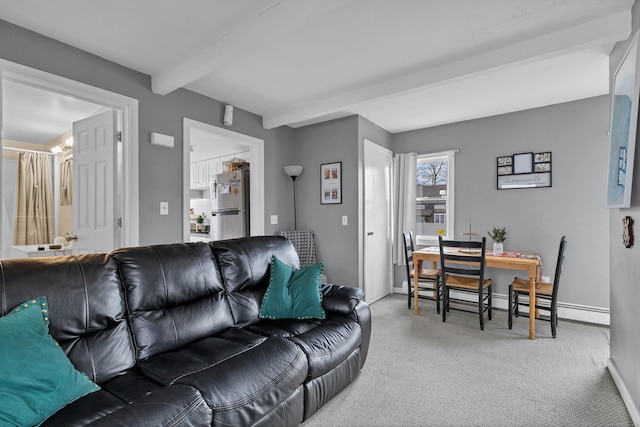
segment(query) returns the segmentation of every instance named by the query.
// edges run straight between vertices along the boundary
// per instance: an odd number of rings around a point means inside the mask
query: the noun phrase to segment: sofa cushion
[[[94,427],[102,426],[109,427],[154,426],[212,426],[212,412],[199,392],[192,387],[181,385],[165,387],[142,397],[134,402],[94,421],[90,425]]]
[[[259,321],[258,314],[263,295],[268,285],[271,260],[272,255],[276,255],[280,260],[293,268],[299,268],[298,256],[292,243],[286,238],[282,236],[259,236],[213,242],[209,243],[220,266],[228,294],[229,302],[234,321],[236,327],[243,327]]]
[[[233,326],[233,319],[224,289],[220,272],[214,260],[210,247],[205,243],[186,243],[127,248],[114,251],[112,255],[117,261],[120,267],[122,279],[126,292],[132,330],[139,359],[144,359],[154,355],[177,349],[206,337],[215,335]]]
[[[319,326],[307,332],[288,338],[302,349],[306,355],[309,362],[309,379],[316,378],[333,369],[347,359],[347,358],[355,349],[359,347],[362,341],[361,329],[358,323],[350,319],[339,316],[330,316],[327,320],[323,321]]]
[[[104,389],[84,396],[67,405],[49,417],[40,427],[77,427],[89,425],[90,423],[118,410],[126,406],[126,404],[116,397]]]
[[[208,337],[186,345],[178,349],[155,355],[140,361],[140,368],[147,376],[164,385],[169,385],[184,377],[224,362],[228,359],[247,351],[261,344],[267,338],[241,329],[232,328],[215,337]]]
[[[21,304],[8,314],[0,319],[0,392],[0,424],[15,425],[32,425],[39,424],[62,407],[84,395],[99,390],[99,386],[90,381],[86,375],[77,371],[73,366],[57,343],[48,333],[48,306],[45,297],[38,297]]]
[[[309,362],[309,379],[320,377],[346,360],[352,352],[360,346],[363,341],[361,326],[353,319],[337,315],[329,314],[327,319],[323,321],[295,320],[264,321],[246,328],[252,332],[268,336],[277,336],[289,339],[301,348],[306,355]]]
[[[322,307],[322,302],[320,290],[320,278],[323,267],[323,263],[313,264],[297,270],[291,268],[273,255],[270,270],[270,281],[262,300],[259,317],[263,319],[308,319],[313,318],[324,319],[326,315]]]
[[[87,374],[92,381],[100,384],[133,368],[135,361],[133,343],[126,320],[124,295],[119,276],[117,263],[106,254],[85,254],[87,255],[16,259],[0,261],[0,316],[4,314],[22,302],[39,295],[46,296],[49,307],[49,333],[61,346],[77,370]]]
[[[278,408],[296,392],[307,376],[307,361],[303,352],[291,342],[278,337],[268,337],[261,344],[219,362],[208,368],[179,379],[175,384],[187,384],[199,390],[213,411],[213,425],[234,426],[253,425]],[[292,408],[293,413],[299,413],[299,408]]]

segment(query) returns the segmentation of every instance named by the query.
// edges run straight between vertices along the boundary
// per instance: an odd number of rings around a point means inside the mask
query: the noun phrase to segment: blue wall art
[[[637,124],[639,93],[639,82],[636,76],[638,65],[638,33],[636,33],[615,75],[612,102],[610,126],[610,144],[606,201],[606,208],[630,208]]]

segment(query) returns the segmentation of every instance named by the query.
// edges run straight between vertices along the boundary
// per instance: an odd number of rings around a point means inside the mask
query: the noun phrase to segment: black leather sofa
[[[23,301],[42,295],[46,296],[49,304],[50,334],[60,345],[75,367],[100,386],[101,390],[87,395],[67,405],[46,420],[44,426],[249,426],[297,426],[356,379],[366,359],[371,329],[370,312],[360,289],[329,284],[321,284],[326,320],[261,320],[258,316],[261,300],[269,281],[269,270],[272,253],[291,267],[298,267],[298,257],[290,242],[281,236],[264,236],[205,243],[170,244],[120,249],[111,253],[45,258],[4,260],[0,265],[0,315],[4,316]]]

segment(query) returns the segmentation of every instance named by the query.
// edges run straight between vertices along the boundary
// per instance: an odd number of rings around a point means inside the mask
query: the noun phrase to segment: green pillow
[[[320,280],[323,267],[322,263],[310,265],[298,270],[294,270],[273,255],[271,263],[270,282],[263,298],[259,314],[260,319],[309,319],[314,318],[325,319],[326,315],[322,307],[322,295],[320,291]]]
[[[40,424],[51,415],[66,405],[82,396],[101,389],[94,383],[84,374],[76,370],[58,344],[48,333],[48,308],[46,298],[42,296],[25,302],[0,319],[0,425],[32,426]]]

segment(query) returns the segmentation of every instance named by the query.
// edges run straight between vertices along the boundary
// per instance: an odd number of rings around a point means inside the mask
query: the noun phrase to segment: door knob
[[[374,232],[372,231],[368,232],[367,231],[367,236],[373,236],[374,234]]]

